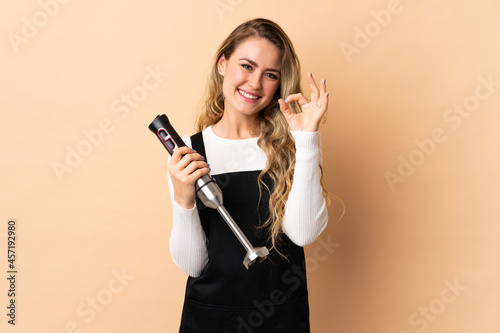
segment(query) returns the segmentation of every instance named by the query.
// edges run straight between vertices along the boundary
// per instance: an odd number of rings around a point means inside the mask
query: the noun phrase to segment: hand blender
[[[254,248],[230,215],[223,205],[223,194],[213,178],[208,173],[197,180],[195,187],[198,198],[202,201],[205,206],[217,210],[235,235],[247,252],[244,258],[243,263],[247,269],[254,263],[259,263],[266,259],[269,253],[267,247],[260,247]],[[148,127],[159,139],[171,156],[175,149],[186,145],[171,125],[166,115],[158,115]]]

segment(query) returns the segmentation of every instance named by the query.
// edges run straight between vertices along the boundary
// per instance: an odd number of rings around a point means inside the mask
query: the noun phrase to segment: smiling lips
[[[245,99],[248,100],[252,101],[252,102],[257,100],[261,98],[261,96],[254,94],[250,93],[250,92],[239,89],[238,90],[239,94]]]

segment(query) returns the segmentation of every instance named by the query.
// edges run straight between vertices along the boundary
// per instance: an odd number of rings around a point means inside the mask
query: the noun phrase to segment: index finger
[[[312,73],[309,73],[307,76],[308,81],[310,85],[311,91],[311,101],[315,104],[317,104],[317,102],[320,96],[320,92],[316,83],[312,75]]]
[[[184,155],[189,153],[193,153],[196,151],[187,146],[182,146],[184,147],[179,147],[176,149],[174,151],[171,157],[174,162],[174,163],[178,163]]]

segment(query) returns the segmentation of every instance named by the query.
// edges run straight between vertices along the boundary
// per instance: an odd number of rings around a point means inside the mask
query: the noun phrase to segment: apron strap
[[[196,150],[199,154],[205,157],[205,162],[207,162],[207,158],[206,154],[205,149],[202,132],[199,132],[191,136],[191,138],[192,148]]]

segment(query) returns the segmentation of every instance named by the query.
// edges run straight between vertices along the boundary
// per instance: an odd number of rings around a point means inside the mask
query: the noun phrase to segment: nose
[[[249,77],[248,82],[249,86],[253,89],[257,90],[261,88],[261,76],[259,73],[255,72]]]

